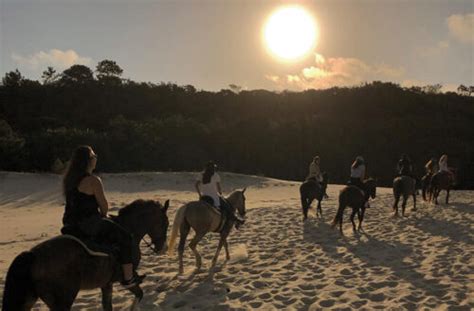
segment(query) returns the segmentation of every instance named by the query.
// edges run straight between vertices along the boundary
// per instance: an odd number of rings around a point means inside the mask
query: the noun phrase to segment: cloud
[[[326,58],[320,54],[315,53],[315,62],[312,66],[302,69],[300,73],[287,75],[286,79],[273,75],[266,75],[267,79],[274,82],[282,89],[297,89],[302,90],[311,88],[318,89],[322,89],[337,86],[351,86],[358,85],[364,82],[369,82],[375,80],[400,80],[406,72],[403,67],[395,67],[385,64],[368,64],[363,61],[356,58]]]
[[[48,52],[41,51],[34,54],[28,56],[24,56],[14,53],[11,56],[15,63],[21,66],[25,66],[32,70],[45,69],[49,66],[59,69],[65,69],[75,64],[90,65],[93,59],[89,58],[80,56],[73,50],[62,51],[58,49],[52,49]]]
[[[446,21],[451,35],[458,40],[464,43],[470,43],[474,42],[474,14],[467,14],[463,15],[459,14],[449,16]]]

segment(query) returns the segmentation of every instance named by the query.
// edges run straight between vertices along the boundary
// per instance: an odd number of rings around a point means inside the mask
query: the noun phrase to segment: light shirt
[[[447,161],[440,161],[439,164],[439,171],[449,171]]]
[[[216,207],[219,207],[220,205],[219,195],[217,187],[217,183],[221,182],[220,176],[216,173],[214,173],[211,178],[210,182],[208,184],[204,184],[203,181],[203,176],[201,173],[198,179],[201,183],[200,186],[201,194],[204,196],[208,196],[212,198]]]
[[[351,178],[362,178],[364,176],[365,172],[365,166],[364,164],[360,164],[357,168],[352,168],[351,166]]]
[[[308,179],[311,178],[316,178],[317,181],[322,182],[322,178],[320,168],[315,162],[311,162],[311,163],[309,167],[309,174]]]

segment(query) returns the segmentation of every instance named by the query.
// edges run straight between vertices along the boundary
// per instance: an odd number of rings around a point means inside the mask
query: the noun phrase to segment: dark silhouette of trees
[[[79,144],[91,144],[100,155],[99,170],[112,172],[146,170],[199,170],[208,159],[215,159],[223,170],[289,179],[302,180],[307,174],[308,164],[316,154],[321,156],[323,170],[328,172],[332,183],[345,183],[348,177],[350,164],[357,155],[363,155],[367,161],[370,175],[377,177],[381,185],[390,185],[395,173],[395,167],[400,154],[407,153],[413,160],[419,176],[423,173],[423,166],[430,157],[448,153],[451,165],[459,169],[458,187],[474,189],[474,98],[454,93],[440,93],[440,86],[403,88],[396,84],[377,81],[352,88],[336,87],[324,90],[309,90],[302,92],[230,89],[213,92],[198,90],[191,85],[181,86],[171,83],[142,83],[126,80],[119,84],[106,83],[95,78],[88,67],[76,64],[63,72],[58,82],[42,84],[24,79],[18,71],[6,73],[0,91],[0,169],[13,170],[49,171],[55,162],[67,160],[73,148]],[[101,71],[104,77],[120,77],[121,70]]]
[[[21,74],[17,68],[15,71],[11,71],[5,74],[6,75],[2,78],[2,82],[3,86],[8,87],[18,87],[23,83],[24,79],[24,78]]]
[[[122,80],[121,81],[121,76],[123,72],[122,68],[114,61],[110,60],[102,60],[97,64],[96,69],[97,77],[98,81],[107,84],[112,84],[116,85],[121,84]]]
[[[92,82],[94,79],[92,70],[88,67],[84,65],[74,65],[69,68],[63,71],[59,82],[63,85],[71,85],[86,84]]]
[[[57,82],[61,75],[57,73],[55,69],[52,67],[48,67],[47,70],[43,71],[41,78],[44,85],[53,84],[56,82]]]

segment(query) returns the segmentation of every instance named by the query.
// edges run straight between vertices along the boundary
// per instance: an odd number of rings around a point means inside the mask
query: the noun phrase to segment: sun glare
[[[316,41],[318,34],[316,23],[310,13],[302,7],[298,6],[286,6],[278,9],[270,15],[263,28],[263,35],[266,47],[272,54],[286,61],[296,60],[304,56],[312,50],[316,45]]]

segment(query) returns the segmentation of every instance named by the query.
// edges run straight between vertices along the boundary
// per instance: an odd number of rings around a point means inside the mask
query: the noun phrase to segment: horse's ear
[[[247,187],[244,187],[243,191],[242,189],[242,194],[244,194],[246,190]]]
[[[165,213],[166,213],[169,207],[169,200],[166,200],[166,201],[162,209]]]

